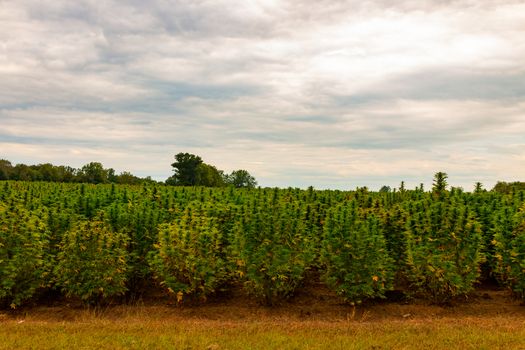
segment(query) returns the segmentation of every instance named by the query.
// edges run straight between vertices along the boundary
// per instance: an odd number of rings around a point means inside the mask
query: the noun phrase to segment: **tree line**
[[[58,182],[69,183],[84,183],[101,184],[105,183],[128,184],[139,184],[147,182],[155,182],[151,177],[141,178],[126,171],[117,174],[113,168],[105,168],[100,162],[91,162],[79,168],[61,165],[57,166],[50,163],[46,163],[34,165],[18,164],[14,165],[8,160],[0,159],[0,180],[33,181]]]
[[[35,181],[73,183],[85,183],[100,184],[109,183],[133,185],[148,183],[162,183],[162,181],[155,181],[149,176],[141,178],[127,171],[117,174],[113,168],[106,168],[99,162],[91,162],[79,168],[61,165],[57,166],[50,163],[45,163],[34,165],[18,164],[14,165],[8,160],[0,158],[0,180]],[[171,164],[174,174],[163,182],[168,185],[179,186],[193,186],[216,187],[232,186],[238,188],[253,188],[257,187],[257,181],[248,171],[243,169],[235,170],[228,174],[214,166],[204,162],[201,157],[193,154],[180,152],[174,156],[175,162]],[[509,194],[525,190],[525,182],[516,181],[512,182],[498,181],[490,191]],[[392,191],[391,187],[384,185],[378,192],[388,192]],[[475,186],[474,192],[483,191],[482,184],[478,182]],[[405,191],[404,182],[400,183],[399,191]],[[422,183],[419,190],[423,190]]]
[[[79,168],[61,165],[57,166],[50,163],[46,163],[34,165],[18,164],[14,165],[8,160],[0,158],[0,180],[33,181],[100,184],[109,183],[135,185],[133,184],[156,183],[150,176],[143,178],[134,175],[128,171],[124,171],[119,174],[112,168],[106,168],[99,162],[91,162]],[[245,187],[250,188],[257,186],[257,181],[246,169],[235,170],[228,174],[212,165],[204,163],[201,157],[187,153],[180,153],[175,156],[175,161],[172,165],[174,174],[164,182],[169,185],[186,186],[221,187],[230,185],[239,188]]]

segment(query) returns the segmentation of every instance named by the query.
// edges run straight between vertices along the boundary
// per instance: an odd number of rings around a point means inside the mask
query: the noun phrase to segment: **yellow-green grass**
[[[457,318],[424,318],[400,320],[387,319],[378,321],[339,320],[335,321],[318,320],[304,321],[294,319],[262,317],[260,321],[256,318],[225,320],[218,320],[161,316],[144,313],[114,318],[81,312],[79,317],[65,321],[55,319],[47,320],[39,316],[0,317],[0,349],[425,349],[525,349],[525,318],[514,316],[510,317],[500,316],[492,318],[463,317]]]

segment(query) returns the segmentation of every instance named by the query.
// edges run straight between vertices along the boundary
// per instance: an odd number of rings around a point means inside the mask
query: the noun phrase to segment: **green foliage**
[[[75,296],[87,303],[98,303],[112,296],[125,294],[126,290],[127,253],[126,248],[128,241],[127,235],[117,232],[113,232],[108,224],[101,217],[88,221],[81,221],[75,224],[73,228],[65,233],[60,245],[60,251],[57,258],[57,265],[54,271],[57,286],[68,296]]]
[[[447,180],[448,176],[446,173],[442,172],[437,172],[434,176],[432,191],[436,197],[440,199],[444,197],[446,193],[446,189],[448,185]]]
[[[379,220],[372,214],[365,218],[359,215],[355,200],[334,208],[328,215],[324,231],[324,238],[322,243],[321,258],[324,268],[324,279],[328,285],[346,300],[352,304],[360,304],[363,300],[377,297],[384,298],[384,293],[392,288],[393,272],[393,262],[388,254],[385,241],[380,228]]]
[[[384,185],[380,188],[379,192],[382,193],[387,193],[391,192],[391,187],[386,185]]]
[[[143,180],[136,176],[135,176],[129,172],[125,171],[117,175],[110,179],[111,182],[115,182],[119,184],[140,184]]]
[[[249,174],[250,173],[246,170],[239,169],[241,170],[234,170],[231,174],[226,176],[226,182],[231,185],[237,188],[254,188],[257,186],[257,182],[253,176]]]
[[[485,191],[483,188],[483,184],[480,182],[476,182],[475,185],[474,189],[474,193],[481,193]]]
[[[235,236],[235,255],[237,259],[237,273],[244,283],[244,289],[262,303],[268,305],[276,304],[290,297],[303,280],[305,273],[310,267],[315,257],[313,241],[305,232],[304,223],[301,219],[300,209],[290,204],[277,204],[271,205],[261,203],[262,205],[253,208],[254,212],[244,214],[236,224],[234,228]]]
[[[494,263],[494,270],[496,275],[501,282],[512,290],[515,295],[522,299],[525,299],[525,206],[523,206],[519,214],[509,220],[512,227],[504,224],[497,225],[496,230],[492,244],[495,246]]]
[[[484,259],[482,251],[483,247],[480,227],[467,208],[458,203],[434,202],[426,205],[410,219],[407,235],[407,267],[406,278],[412,282],[412,288],[415,292],[430,298],[436,302],[447,302],[453,297],[466,294],[471,291],[480,274],[480,265]]]
[[[175,155],[175,162],[170,165],[173,167],[174,174],[171,178],[166,181],[166,183],[171,185],[188,186],[192,186],[197,185],[197,169],[199,165],[203,163],[202,159],[198,156],[188,153],[182,153],[182,152]]]
[[[17,164],[14,168],[9,160],[0,159],[0,180],[36,181],[57,182],[85,182],[97,184],[109,182],[123,184],[132,184],[152,182],[151,178],[140,178],[135,176],[128,172],[123,172],[119,175],[115,175],[114,169],[104,169],[101,163],[97,162],[91,162],[78,169],[73,168],[69,166],[58,166],[48,163],[33,165]]]
[[[226,250],[225,241],[219,228],[217,217],[209,217],[203,210],[188,208],[180,220],[159,226],[158,241],[155,245],[155,251],[150,258],[150,264],[155,275],[168,290],[170,292],[176,295],[179,302],[183,299],[184,295],[197,295],[203,299],[219,290],[230,279],[231,271],[226,258]]]
[[[108,170],[103,168],[102,164],[98,162],[90,162],[82,167],[79,172],[79,176],[82,182],[95,183],[105,183],[109,182],[108,175]]]
[[[11,176],[12,170],[13,172],[13,167],[10,161],[4,159],[0,159],[0,180],[8,180]]]
[[[196,171],[196,180],[195,184],[200,186],[211,187],[220,187],[225,185],[223,178],[220,171],[214,166],[202,163],[197,166]]]
[[[381,218],[382,224],[382,231],[385,238],[387,248],[390,256],[396,264],[397,275],[396,276],[398,279],[402,277],[401,271],[405,268],[406,254],[406,243],[405,234],[407,218],[407,213],[401,206],[397,205],[384,212]]]
[[[23,181],[38,181],[38,172],[33,168],[24,164],[17,164],[12,170],[9,179]]]
[[[501,193],[507,194],[520,191],[525,191],[525,182],[522,182],[518,181],[509,183],[501,181],[498,181],[492,190],[496,192]]]
[[[256,179],[245,170],[235,170],[230,175],[226,175],[223,171],[218,169],[212,165],[204,163],[201,157],[188,153],[178,153],[175,157],[175,162],[171,164],[175,174],[166,180],[166,185],[186,186],[222,187],[228,184],[238,188],[244,187],[247,188],[254,188],[257,184]]]
[[[153,269],[148,258],[150,252],[159,253],[159,247],[154,248],[161,230],[166,237],[171,230],[179,234],[184,228],[181,224],[197,226],[188,236],[195,240],[182,247],[193,254],[190,262],[184,252],[174,257],[188,265],[217,267],[204,259],[210,257],[224,264],[228,277],[213,277],[222,281],[212,288],[207,277],[201,277],[205,282],[183,281],[194,294],[202,296],[228,283],[230,278],[263,303],[274,304],[292,295],[305,280],[305,273],[312,268],[311,278],[324,274],[329,258],[326,234],[341,226],[337,214],[346,206],[347,216],[348,235],[364,246],[383,243],[367,239],[374,237],[383,242],[393,262],[396,288],[413,292],[437,301],[450,299],[454,295],[468,293],[476,279],[497,277],[501,284],[519,291],[519,262],[522,244],[518,211],[525,201],[525,192],[512,189],[509,193],[479,190],[472,193],[452,188],[440,197],[421,188],[375,192],[362,187],[354,191],[285,189],[218,187],[176,187],[145,181],[138,185],[92,184],[61,184],[44,182],[3,181],[0,186],[0,206],[2,214],[2,242],[4,246],[0,265],[14,257],[19,265],[31,260],[27,267],[37,271],[35,286],[16,282],[17,292],[29,295],[54,285],[54,274],[46,274],[47,266],[55,267],[57,282],[64,275],[59,273],[57,260],[70,276],[55,287],[69,295],[82,295],[90,302],[102,301],[114,294],[103,295],[93,284],[101,282],[90,275],[101,275],[106,272],[125,283],[126,297],[135,298],[152,288]],[[12,176],[24,174],[36,179],[43,174],[53,175],[55,171],[48,165],[11,167],[5,162],[1,162]],[[114,246],[100,254],[90,247],[96,246],[99,239],[78,233],[90,225],[101,241],[115,240]],[[348,241],[334,235],[330,250],[347,249]],[[367,275],[381,277],[369,270],[370,264],[363,264],[362,259],[353,260]],[[477,268],[485,253],[488,260],[482,265],[483,273],[479,278]],[[118,176],[108,169],[109,181],[119,181]],[[5,249],[5,241],[10,247],[23,246],[22,250]],[[119,266],[117,255],[124,257],[125,265]],[[23,272],[23,280],[31,280],[31,275]],[[43,231],[33,231],[32,226],[40,227],[42,222]],[[210,236],[215,237],[211,242],[199,240]],[[3,303],[11,303],[11,297],[3,297]],[[4,277],[1,282],[8,283],[12,278]],[[337,276],[337,267],[329,272]],[[67,291],[69,287],[76,288],[76,292]],[[339,270],[340,277],[348,272]],[[131,175],[124,174],[133,182]]]
[[[46,243],[47,228],[45,222],[38,216],[39,212],[32,212],[17,205],[6,209],[0,205],[0,304],[7,304],[14,308],[20,305],[26,300],[32,297],[39,288],[44,286],[48,277],[48,267],[45,263],[44,254]]]

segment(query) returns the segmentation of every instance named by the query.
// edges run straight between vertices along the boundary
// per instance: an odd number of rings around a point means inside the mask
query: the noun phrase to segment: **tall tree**
[[[202,159],[198,156],[188,153],[182,153],[182,152],[175,155],[175,162],[170,165],[173,167],[174,175],[166,181],[169,184],[185,186],[192,186],[197,185],[197,169],[199,165],[203,163]]]

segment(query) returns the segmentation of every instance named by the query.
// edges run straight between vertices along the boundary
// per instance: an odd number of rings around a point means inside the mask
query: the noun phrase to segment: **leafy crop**
[[[261,303],[269,305],[275,304],[291,296],[302,281],[305,276],[306,271],[310,268],[315,256],[313,242],[305,233],[304,224],[297,213],[299,209],[290,204],[278,205],[270,205],[266,203],[260,207],[253,207],[254,212],[248,213],[238,221],[234,229],[238,274],[244,283],[244,287],[247,292],[257,298]]]
[[[325,225],[324,238],[322,243],[321,258],[325,269],[324,278],[327,284],[346,300],[352,304],[360,304],[363,300],[377,297],[382,298],[387,290],[392,289],[393,273],[393,262],[388,253],[379,220],[372,214],[365,217],[359,215],[356,202],[352,201],[339,206],[330,212]]]
[[[159,288],[183,299],[193,296],[202,300],[218,291],[230,291],[237,288],[264,304],[279,304],[309,284],[323,282],[349,302],[356,303],[385,295],[394,286],[398,291],[442,303],[471,292],[479,281],[494,278],[523,299],[525,287],[524,191],[485,191],[478,185],[473,193],[448,187],[444,173],[431,192],[425,192],[422,186],[410,191],[403,183],[399,189],[374,192],[364,187],[351,191],[302,189],[177,187],[148,183],[137,185],[93,184],[5,181],[0,184],[0,302],[4,307],[22,305],[43,297],[51,298],[63,296],[89,303],[103,303],[117,300],[118,296],[125,295],[127,300],[135,300],[145,294],[155,294]]]
[[[39,217],[40,212],[32,212],[18,205],[14,205],[8,208],[0,207],[0,302],[7,304],[14,308],[18,306],[24,301],[32,297],[39,287],[43,287],[48,279],[48,267],[45,262],[44,255],[46,243],[47,228],[44,220]]]
[[[414,291],[430,298],[436,302],[446,302],[453,297],[466,294],[471,291],[480,274],[480,265],[484,258],[481,231],[479,225],[472,216],[468,209],[458,203],[433,202],[435,203],[423,203],[419,211],[410,219],[407,235],[407,279],[412,282]]]
[[[182,301],[184,295],[195,294],[203,299],[219,290],[230,279],[231,273],[228,260],[225,255],[226,251],[225,241],[219,228],[218,219],[214,217],[209,217],[204,211],[190,207],[185,210],[181,219],[168,224],[162,224],[159,228],[158,241],[155,245],[155,252],[151,254],[150,263],[155,275],[168,290],[177,296],[177,301]]]
[[[112,296],[125,294],[126,290],[126,266],[127,253],[126,248],[128,239],[126,235],[118,232],[113,232],[103,218],[94,218],[96,219],[79,221],[75,226],[64,235],[60,245],[60,251],[57,257],[58,262],[54,272],[56,279],[56,283],[66,295],[78,297],[87,303],[99,303]]]
[[[511,226],[509,231],[509,226],[503,225],[497,225],[493,243],[495,247],[495,273],[502,283],[507,286],[513,291],[515,295],[522,299],[525,299],[525,206],[523,206],[520,213],[510,218]]]

